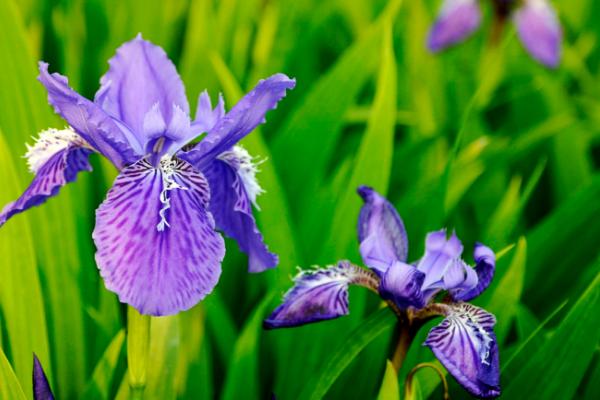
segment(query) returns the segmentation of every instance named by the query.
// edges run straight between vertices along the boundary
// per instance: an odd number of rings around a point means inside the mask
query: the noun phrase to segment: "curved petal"
[[[57,73],[48,74],[48,63],[39,62],[39,74],[38,80],[44,85],[48,93],[48,100],[56,112],[61,115],[78,134],[97,151],[109,159],[119,170],[126,165],[137,161],[142,153],[141,149],[136,147],[136,141],[126,127],[114,120],[99,107],[95,104],[82,96],[69,87],[67,78]]]
[[[34,353],[33,374],[32,373],[33,386],[33,392],[34,400],[55,400],[47,378],[40,361]]]
[[[425,343],[433,352],[438,359],[463,387],[473,395],[482,398],[492,398],[500,395],[498,349],[493,328],[496,322],[494,316],[482,309],[466,303],[460,303],[452,306],[451,311],[439,325],[431,329]]]
[[[477,242],[474,249],[474,257],[476,264],[474,271],[477,276],[477,283],[469,290],[450,291],[452,296],[456,301],[468,301],[478,296],[488,287],[492,280],[495,272],[495,264],[496,258],[494,252],[488,247]]]
[[[122,302],[130,304],[144,314],[157,315],[169,315],[191,308],[213,290],[220,276],[220,267],[225,251],[223,239],[214,229],[214,220],[207,210],[209,202],[209,188],[205,178],[188,164],[179,160],[162,159],[159,168],[154,168],[144,160],[124,169],[115,181],[105,200],[97,211],[93,238],[97,247],[96,261],[107,288],[117,294]]]
[[[35,175],[33,181],[21,196],[15,201],[6,205],[0,214],[0,227],[12,216],[30,208],[44,203],[47,199],[57,194],[62,186],[75,180],[79,172],[84,170],[91,171],[92,168],[88,161],[89,155],[92,151],[87,143],[71,129],[58,130],[50,129],[41,133],[35,145],[31,147],[26,155],[30,169]]]
[[[427,275],[423,284],[423,290],[434,288],[444,288],[443,280],[447,271],[461,255],[463,250],[462,244],[454,232],[447,240],[445,230],[428,233],[426,240],[426,247],[425,254],[416,267]]]
[[[427,43],[429,49],[433,52],[438,52],[450,46],[463,41],[471,35],[479,26],[481,22],[481,11],[477,0],[445,0],[441,10],[429,33]]]
[[[373,279],[364,269],[354,266],[346,261],[340,261],[337,266],[302,272],[294,278],[294,287],[284,295],[283,303],[264,321],[263,326],[267,329],[301,326],[310,323],[337,318],[348,314],[348,285],[354,283],[360,283],[366,286],[377,286],[375,282],[363,283]]]
[[[422,292],[421,287],[425,278],[425,274],[419,271],[414,266],[401,262],[396,262],[386,270],[382,278],[379,290],[382,297],[387,300],[391,300],[401,309],[406,309],[411,306],[419,309],[425,306],[426,302]]]
[[[555,12],[546,0],[526,0],[523,5],[514,13],[514,18],[519,36],[523,44],[531,56],[547,67],[554,68],[558,66],[561,54],[562,31]]]
[[[210,210],[215,219],[217,227],[230,237],[236,240],[241,250],[247,254],[249,259],[248,272],[261,272],[269,268],[274,268],[278,263],[278,256],[269,251],[257,226],[252,211],[252,203],[256,201],[256,196],[261,190],[255,178],[256,169],[249,154],[242,148],[236,146],[231,152],[227,152],[221,155],[203,170],[211,189],[211,195]]]
[[[255,88],[243,97],[224,117],[219,120],[202,141],[191,150],[178,156],[202,170],[215,158],[220,154],[231,149],[234,145],[253,130],[260,124],[265,122],[265,116],[268,111],[276,107],[277,103],[285,96],[287,90],[295,88],[295,80],[289,78],[283,74],[276,74],[268,78],[260,81]]]
[[[366,186],[359,186],[358,191],[359,195],[363,198],[364,202],[360,212],[358,224],[358,239],[360,243],[360,252],[364,262],[367,266],[379,273],[384,273],[390,265],[397,261],[405,262],[408,254],[408,243],[407,234],[403,223],[395,208],[382,196],[371,188]]]
[[[213,110],[210,97],[206,89],[199,96],[194,122],[192,124],[192,130],[199,135],[199,134],[210,131],[225,114],[223,95],[219,95],[218,101]]]
[[[119,119],[129,126],[135,135],[141,147],[145,148],[148,139],[144,134],[144,120],[147,113],[156,103],[167,126],[174,115],[174,106],[180,109],[189,117],[189,105],[185,93],[185,89],[175,67],[162,48],[147,41],[139,35],[134,39],[125,43],[118,48],[115,55],[109,61],[110,68],[101,79],[101,87],[96,96],[94,101],[113,117]]]

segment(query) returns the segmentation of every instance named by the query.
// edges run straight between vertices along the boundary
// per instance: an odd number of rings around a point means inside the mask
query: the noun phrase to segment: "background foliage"
[[[600,24],[600,3],[592,0],[555,1],[565,33],[563,63],[557,71],[547,71],[527,58],[510,26],[499,46],[489,46],[487,27],[462,46],[436,57],[424,50],[425,36],[439,1],[203,0],[148,1],[92,0],[0,1],[0,176],[2,205],[18,196],[31,179],[22,158],[26,142],[41,129],[65,125],[48,107],[42,87],[35,81],[37,60],[49,61],[52,70],[68,75],[72,86],[91,98],[116,46],[138,34],[164,47],[181,72],[193,108],[200,90],[207,87],[213,97],[221,90],[230,106],[260,78],[280,71],[297,78],[298,86],[268,117],[268,123],[243,141],[249,152],[266,159],[259,177],[267,193],[261,197],[259,221],[271,249],[280,254],[280,267],[259,275],[247,275],[245,257],[229,241],[224,273],[215,292],[188,313],[153,320],[148,395],[152,399],[266,399],[274,392],[278,399],[315,398],[396,398],[407,373],[417,362],[434,360],[429,350],[414,343],[398,382],[385,369],[394,336],[394,317],[370,293],[351,291],[351,316],[293,330],[263,332],[260,324],[288,286],[297,266],[326,265],[344,257],[359,263],[355,228],[360,202],[354,188],[365,183],[388,195],[405,220],[411,242],[410,259],[421,256],[425,232],[442,227],[455,228],[468,248],[478,239],[502,252],[492,290],[475,302],[497,315],[504,395],[507,399],[554,398],[600,398],[600,325],[597,318],[600,307]],[[124,327],[125,309],[103,286],[94,263],[91,236],[95,212],[117,171],[97,158],[94,172],[81,177],[44,206],[14,218],[0,232],[0,399],[31,398],[32,350],[40,357],[58,399],[127,399]],[[440,398],[439,377],[426,370],[417,374],[420,397]],[[453,399],[467,396],[452,382]]]

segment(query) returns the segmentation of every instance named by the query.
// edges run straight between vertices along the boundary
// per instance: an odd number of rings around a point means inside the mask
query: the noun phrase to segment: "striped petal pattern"
[[[495,317],[491,314],[482,309],[466,303],[458,303],[450,306],[450,311],[442,323],[431,329],[425,343],[433,352],[438,359],[462,386],[473,395],[482,398],[496,397],[500,395],[499,376],[499,363],[497,343],[493,328],[496,322]]]
[[[213,217],[207,210],[210,201],[208,184],[203,175],[181,160],[162,160],[158,168],[142,161],[124,169],[115,181],[105,200],[98,209],[93,237],[97,247],[96,260],[107,289],[118,294],[120,301],[130,304],[144,314],[157,315],[169,315],[191,308],[213,290],[220,276],[220,265],[225,253],[223,238],[216,232]]]

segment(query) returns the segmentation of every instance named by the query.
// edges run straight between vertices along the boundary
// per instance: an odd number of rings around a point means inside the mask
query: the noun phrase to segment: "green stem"
[[[409,348],[413,340],[414,336],[409,321],[405,319],[405,320],[400,322],[400,332],[397,344],[392,357],[392,363],[397,373],[399,372],[401,368]]]
[[[150,329],[150,316],[146,315],[142,315],[132,307],[128,305],[127,322],[128,329],[127,336],[128,375],[130,390],[130,399],[135,400],[139,400],[143,399],[143,394],[146,384],[146,377],[149,351]]]

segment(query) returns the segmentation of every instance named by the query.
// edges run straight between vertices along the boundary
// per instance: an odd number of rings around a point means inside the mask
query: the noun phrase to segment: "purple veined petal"
[[[426,303],[421,288],[426,275],[413,266],[399,261],[397,261],[384,272],[379,289],[381,296],[386,300],[391,300],[401,309],[406,309],[409,307],[414,307],[418,309],[424,307]]]
[[[454,232],[447,240],[445,229],[427,234],[425,254],[421,260],[417,263],[417,268],[427,275],[423,284],[423,291],[433,288],[444,288],[443,280],[447,270],[461,256],[463,249],[462,244]]]
[[[433,52],[438,52],[450,46],[463,41],[471,35],[479,26],[481,22],[481,11],[477,0],[445,0],[437,18],[429,32],[427,43],[429,50]]]
[[[494,252],[488,247],[477,242],[474,249],[474,257],[476,265],[474,271],[477,275],[477,284],[469,290],[450,291],[452,296],[456,301],[468,301],[478,296],[488,287],[492,280],[495,272],[495,266],[496,258]]]
[[[143,153],[137,145],[132,133],[123,125],[114,120],[97,105],[80,95],[68,86],[68,79],[58,73],[48,74],[48,63],[39,62],[39,79],[48,92],[48,101],[53,107],[86,142],[97,151],[106,157],[119,169],[138,160]]]
[[[406,230],[401,218],[394,207],[382,196],[371,188],[366,186],[359,186],[358,191],[359,195],[363,198],[364,202],[359,215],[358,226],[358,238],[360,245],[360,253],[365,264],[382,275],[390,265],[397,261],[405,262],[408,254],[408,242]]]
[[[492,398],[500,395],[500,374],[497,342],[493,329],[496,321],[494,316],[482,309],[466,303],[459,303],[451,306],[451,310],[442,323],[431,329],[425,343],[430,348],[441,363],[468,392],[477,397],[484,398]]]
[[[224,102],[222,95],[220,94],[216,105],[213,110],[210,97],[207,91],[205,89],[199,96],[194,122],[192,124],[192,128],[198,135],[202,133],[209,132],[224,115],[225,115]]]
[[[277,255],[269,251],[257,226],[253,215],[252,204],[256,202],[256,197],[262,190],[255,179],[256,167],[252,162],[252,158],[245,149],[236,146],[230,151],[222,154],[203,170],[211,189],[210,210],[215,219],[217,227],[230,237],[236,240],[241,250],[248,255],[249,263],[248,268],[249,272],[261,272],[267,269],[275,267],[278,263]]]
[[[136,137],[139,144],[144,149],[148,141],[144,134],[144,118],[156,103],[167,126],[174,115],[174,106],[180,109],[189,117],[189,106],[182,81],[177,72],[175,67],[162,48],[145,40],[139,34],[136,38],[120,46],[113,57],[109,61],[109,69],[101,79],[101,87],[95,97],[95,103],[99,105],[113,117],[125,123],[132,131]]]
[[[346,261],[340,261],[336,266],[310,271],[303,271],[294,278],[294,285],[284,296],[283,303],[263,322],[263,326],[267,329],[294,327],[325,320],[334,319],[348,314],[348,285],[371,279],[367,270],[354,266]]]
[[[34,400],[55,400],[47,378],[40,361],[34,353],[33,358],[33,371],[32,375],[33,391]]]
[[[39,137],[34,145],[29,147],[26,156],[31,172],[35,174],[33,181],[20,197],[15,201],[6,205],[0,214],[0,227],[12,216],[35,206],[42,204],[49,198],[57,195],[61,187],[75,180],[80,171],[91,171],[92,168],[88,161],[89,155],[92,151],[88,143],[71,129],[58,130],[50,129],[40,133]]]
[[[561,52],[562,32],[559,21],[554,10],[546,0],[525,0],[523,5],[515,11],[514,18],[519,36],[524,46],[531,56],[541,63],[548,67],[553,68],[557,67],[560,60]]]
[[[215,158],[220,154],[231,149],[235,144],[252,131],[260,124],[265,122],[265,116],[268,111],[276,107],[278,102],[284,97],[287,90],[295,88],[295,81],[280,73],[260,81],[253,90],[248,93],[223,117],[219,120],[202,141],[191,150],[178,156],[202,170]]]
[[[96,226],[93,233],[93,238],[97,248],[96,261],[107,288],[119,296],[120,301],[131,305],[144,314],[155,315],[170,315],[188,309],[196,304],[212,291],[220,276],[221,264],[225,251],[223,238],[214,230],[214,219],[208,211],[209,199],[209,186],[204,176],[184,161],[163,157],[158,168],[152,166],[144,160],[124,169],[116,179],[105,200],[96,211]]]

